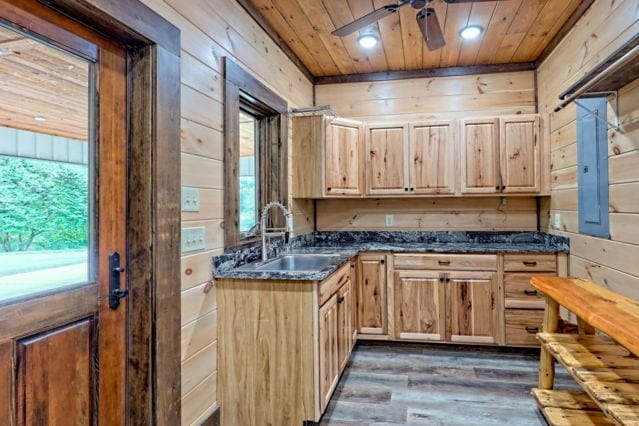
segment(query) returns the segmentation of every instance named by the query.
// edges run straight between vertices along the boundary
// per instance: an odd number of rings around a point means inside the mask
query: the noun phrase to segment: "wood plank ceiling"
[[[531,62],[535,61],[583,0],[507,0],[456,4],[450,5],[441,0],[433,0],[430,6],[435,8],[447,43],[444,48],[431,52],[426,47],[415,19],[415,10],[408,6],[403,7],[398,14],[387,17],[357,33],[341,38],[330,35],[332,31],[378,8],[395,2],[391,0],[249,0],[315,77],[386,71],[413,70],[462,66]],[[374,32],[381,38],[378,46],[368,51],[358,46],[357,37],[366,32]],[[485,30],[481,37],[472,41],[463,41],[458,32],[467,25],[481,25]]]
[[[0,25],[0,126],[9,127],[68,138],[86,141],[88,132],[89,63],[37,41],[33,40]],[[35,117],[40,117],[45,121],[37,121]]]

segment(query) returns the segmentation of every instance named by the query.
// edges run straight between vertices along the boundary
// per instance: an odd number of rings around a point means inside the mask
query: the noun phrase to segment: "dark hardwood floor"
[[[538,354],[537,350],[406,344],[384,344],[365,342],[357,345],[322,420],[321,425],[387,425],[410,424],[475,426],[480,425],[546,425],[545,421],[538,411],[529,390],[537,384]],[[557,367],[556,388],[576,389],[575,383],[562,368]]]

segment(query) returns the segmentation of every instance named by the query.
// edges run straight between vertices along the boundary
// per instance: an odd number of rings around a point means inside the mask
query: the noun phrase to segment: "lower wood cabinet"
[[[386,335],[388,331],[387,328],[387,310],[388,306],[387,295],[387,283],[386,254],[374,253],[363,253],[359,255],[357,271],[357,301],[358,333],[372,335]]]
[[[393,311],[395,326],[395,337],[400,339],[434,341],[441,341],[446,339],[445,314],[445,296],[444,275],[436,271],[395,271],[394,276],[394,307]]]

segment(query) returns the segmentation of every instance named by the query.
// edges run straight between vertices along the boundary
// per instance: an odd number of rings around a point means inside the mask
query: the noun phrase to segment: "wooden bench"
[[[546,295],[546,303],[542,333],[536,335],[541,344],[538,388],[531,390],[548,424],[565,426],[606,425],[639,425],[639,302],[632,300],[598,286],[587,280],[545,276],[532,278],[531,284]],[[584,391],[553,391],[554,382],[555,362],[562,364]],[[578,318],[579,334],[558,334],[560,305],[575,314]],[[594,334],[595,328],[606,335]]]

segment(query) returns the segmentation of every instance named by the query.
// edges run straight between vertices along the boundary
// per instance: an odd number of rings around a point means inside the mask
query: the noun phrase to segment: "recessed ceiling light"
[[[14,52],[10,50],[4,50],[0,49],[0,56],[3,56],[13,54]]]
[[[365,35],[361,35],[358,39],[358,42],[363,48],[368,49],[375,47],[378,43],[379,39],[376,35],[372,34],[363,34]]]
[[[35,116],[32,118],[36,121],[42,122],[47,121],[47,118],[42,116]]]
[[[471,40],[477,38],[483,32],[483,28],[481,26],[477,25],[472,25],[465,27],[460,31],[460,35],[463,39],[467,40]]]

